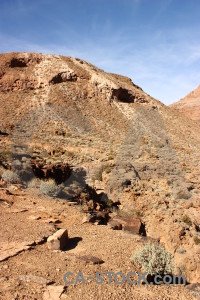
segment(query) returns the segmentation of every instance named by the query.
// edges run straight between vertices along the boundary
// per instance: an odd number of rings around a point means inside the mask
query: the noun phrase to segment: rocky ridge
[[[171,107],[182,113],[188,117],[199,122],[200,120],[200,86],[197,87],[197,88],[182,99],[175,103],[170,106]]]

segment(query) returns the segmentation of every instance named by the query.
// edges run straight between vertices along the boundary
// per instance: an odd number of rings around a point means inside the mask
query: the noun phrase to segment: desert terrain
[[[169,107],[147,94],[127,77],[105,72],[91,64],[78,58],[30,53],[9,53],[0,55],[0,193],[1,234],[0,239],[0,299],[130,299],[200,299],[200,205],[199,201],[200,185],[200,126],[198,114],[188,113],[182,100],[176,104]],[[141,272],[140,268],[131,261],[131,256],[146,245],[152,243],[162,247],[172,255],[175,263],[174,274],[186,276],[187,285],[176,284],[164,285],[149,284],[109,283],[105,272]],[[65,272],[71,272],[76,276],[79,272],[92,277],[85,283],[66,284],[64,277]],[[105,280],[103,284],[96,284],[94,277],[97,272],[103,272]],[[65,230],[65,238],[56,239],[55,234],[61,229]],[[195,105],[200,106],[196,96]],[[184,100],[184,104],[194,100]]]

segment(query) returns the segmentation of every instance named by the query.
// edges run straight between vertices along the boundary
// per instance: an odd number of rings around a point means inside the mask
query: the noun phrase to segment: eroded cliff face
[[[193,120],[200,122],[200,86],[197,87],[197,88],[182,99],[179,101],[171,105],[171,107],[182,113],[186,116]]]
[[[83,190],[87,184],[93,188],[97,194],[101,193],[113,201],[119,203],[122,210],[140,216],[145,225],[147,235],[160,240],[173,254],[177,262],[177,272],[183,272],[187,275],[188,281],[198,281],[200,272],[199,267],[200,258],[199,245],[195,245],[195,237],[199,237],[200,215],[199,197],[200,185],[199,161],[200,155],[200,129],[199,125],[147,95],[141,88],[132,83],[129,78],[114,74],[106,73],[87,62],[76,58],[53,55],[46,55],[29,53],[0,54],[0,114],[1,162],[5,166],[21,172],[30,166],[33,160],[37,162],[37,155],[43,160],[42,164],[59,165],[67,165],[75,172],[79,167],[85,171],[84,180],[80,179]],[[184,222],[183,216],[188,216],[191,221],[190,225]],[[180,254],[183,247],[185,252]]]

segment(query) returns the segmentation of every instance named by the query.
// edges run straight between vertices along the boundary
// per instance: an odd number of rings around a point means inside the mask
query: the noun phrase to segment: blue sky
[[[106,71],[127,75],[147,93],[168,105],[180,99],[200,84],[200,0],[74,0],[0,0],[0,52],[21,51],[62,54],[81,58],[87,60]]]

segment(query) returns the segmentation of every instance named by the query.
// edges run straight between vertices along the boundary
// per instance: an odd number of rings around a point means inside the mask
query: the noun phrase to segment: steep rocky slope
[[[92,65],[79,59],[54,55],[46,55],[29,53],[0,54],[0,115],[0,136],[1,140],[0,157],[3,168],[9,168],[18,173],[24,185],[28,185],[34,177],[44,178],[53,177],[59,184],[63,181],[65,185],[65,198],[69,200],[81,198],[85,188],[92,190],[97,202],[94,209],[102,208],[105,201],[116,203],[122,212],[130,217],[140,217],[145,227],[146,235],[159,241],[174,255],[176,263],[176,273],[185,273],[189,282],[199,282],[200,250],[200,207],[199,203],[200,177],[199,165],[200,159],[200,127],[198,123],[171,109],[149,96],[139,87],[133,84],[129,78],[114,74],[106,73]],[[63,169],[67,172],[63,176]]]
[[[199,121],[200,121],[200,86],[197,87],[197,88],[182,99],[175,103],[171,105],[171,107],[181,112],[185,115],[194,120]]]

